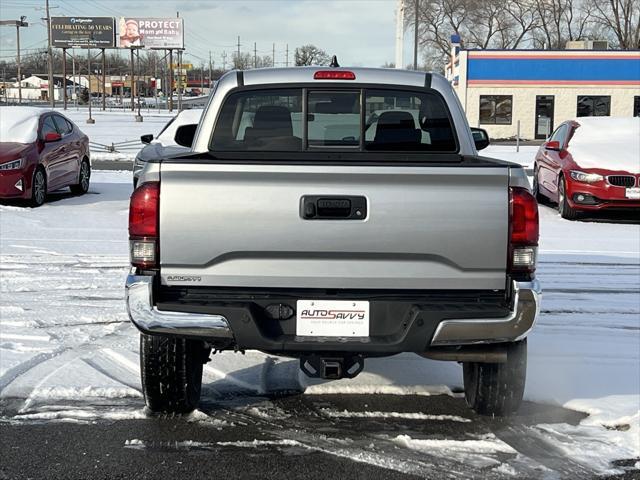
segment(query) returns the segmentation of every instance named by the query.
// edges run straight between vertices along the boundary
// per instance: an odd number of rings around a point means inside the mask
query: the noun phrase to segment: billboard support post
[[[131,107],[131,112],[135,111],[134,98],[135,71],[134,60],[134,51],[132,47],[130,50],[131,76],[130,85],[131,93],[130,91]]]
[[[66,76],[67,78],[66,71],[67,61],[66,52],[66,48],[63,48],[62,51],[63,63],[62,67],[63,87],[63,109],[67,111],[67,83]]]
[[[177,83],[178,95],[178,112],[182,111],[182,55],[182,50],[178,50],[178,79]]]
[[[89,118],[86,121],[87,124],[94,124],[95,120],[92,117],[92,106],[91,83],[91,50],[87,48],[87,69],[88,91],[89,114]]]
[[[73,86],[72,95],[72,99],[74,102],[74,106],[77,106],[77,89],[75,63],[75,49],[72,49],[72,55],[71,53],[72,63],[72,80]]]
[[[106,61],[105,50],[106,49],[102,48],[102,101],[102,110],[105,111],[106,109]]]
[[[173,54],[173,49],[169,49],[169,73],[168,98],[169,112],[173,112]]]
[[[137,114],[135,118],[135,122],[142,122],[143,118],[141,114],[141,104],[139,83],[139,77],[137,85],[136,83],[137,103]],[[140,49],[137,49],[136,52],[137,65],[138,75],[140,77]]]

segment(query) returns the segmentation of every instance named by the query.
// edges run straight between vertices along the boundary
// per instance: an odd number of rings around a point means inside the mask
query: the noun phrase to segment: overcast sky
[[[341,65],[366,66],[380,66],[387,62],[393,62],[395,53],[395,14],[396,0],[192,0],[185,1],[170,0],[50,0],[51,16],[108,16],[175,17],[178,10],[185,23],[185,59],[195,64],[207,61],[209,49],[217,66],[221,64],[224,50],[230,59],[239,35],[243,51],[252,53],[256,41],[259,55],[271,55],[273,42],[276,44],[276,64],[284,64],[286,43],[289,47],[291,63],[295,46],[311,43],[337,56]],[[18,19],[25,14],[30,26],[21,30],[21,48],[26,55],[30,49],[46,47],[46,29],[43,21],[45,0],[0,0],[0,20]],[[3,59],[15,57],[15,29],[2,26],[1,35],[0,55]],[[410,62],[411,46],[407,40],[405,48],[405,62]]]

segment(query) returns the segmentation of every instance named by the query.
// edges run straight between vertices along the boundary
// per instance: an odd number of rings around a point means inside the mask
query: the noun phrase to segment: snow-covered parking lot
[[[543,405],[565,407],[588,415],[578,422],[552,422],[546,418],[513,427],[511,435],[479,434],[471,427],[478,417],[447,410],[433,414],[426,400],[423,408],[406,411],[364,405],[361,411],[331,408],[320,409],[325,419],[355,419],[359,422],[403,421],[402,431],[382,427],[367,441],[359,442],[347,435],[334,442],[329,434],[296,431],[278,440],[234,439],[235,447],[314,450],[399,472],[426,477],[439,461],[449,469],[482,474],[480,478],[583,478],[587,474],[620,473],[626,469],[639,468],[640,444],[640,224],[616,218],[577,222],[563,221],[551,207],[541,206],[541,243],[538,275],[544,290],[541,317],[529,340],[529,366],[525,399]],[[10,426],[45,422],[144,421],[139,378],[137,333],[128,322],[123,301],[123,282],[128,269],[127,219],[131,172],[94,171],[89,194],[76,198],[65,192],[54,193],[47,204],[37,210],[13,205],[0,205],[0,393],[2,423]],[[265,398],[294,391],[316,396],[386,394],[394,407],[405,394],[413,399],[440,394],[450,396],[459,403],[462,374],[459,365],[430,361],[411,354],[367,361],[365,372],[355,379],[331,382],[309,381],[298,369],[295,361],[250,352],[217,354],[205,368],[205,410],[189,416],[189,421],[229,431],[248,422],[297,418],[303,411],[286,411]],[[461,430],[456,439],[412,428],[411,422],[454,422]],[[261,399],[250,406],[226,406],[223,414],[210,407],[218,400],[245,396]],[[142,450],[152,441],[132,431],[125,448]],[[489,148],[485,154],[514,158],[507,148]],[[184,448],[212,449],[211,444],[185,440]],[[525,163],[533,149],[524,150],[517,158]],[[214,448],[229,447],[219,440]]]

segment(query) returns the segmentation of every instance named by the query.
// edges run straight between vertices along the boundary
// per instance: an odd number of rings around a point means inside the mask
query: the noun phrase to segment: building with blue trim
[[[451,60],[446,69],[447,78],[451,81],[465,110],[470,125],[485,128],[493,139],[515,138],[520,125],[520,137],[524,139],[545,139],[562,121],[579,116],[640,116],[640,51],[580,50],[543,51],[539,50],[465,50],[460,48],[459,39],[455,35],[452,39],[452,51]]]

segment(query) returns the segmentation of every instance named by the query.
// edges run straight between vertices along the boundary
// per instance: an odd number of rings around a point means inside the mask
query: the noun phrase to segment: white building
[[[465,50],[460,48],[460,39],[456,36],[452,36],[452,56],[446,70],[447,77],[452,83],[464,108],[471,126],[478,126],[487,130],[491,138],[498,139],[514,138],[520,124],[520,137],[524,139],[545,139],[562,121],[579,116],[640,116],[640,51],[582,50],[543,51],[537,50]]]

